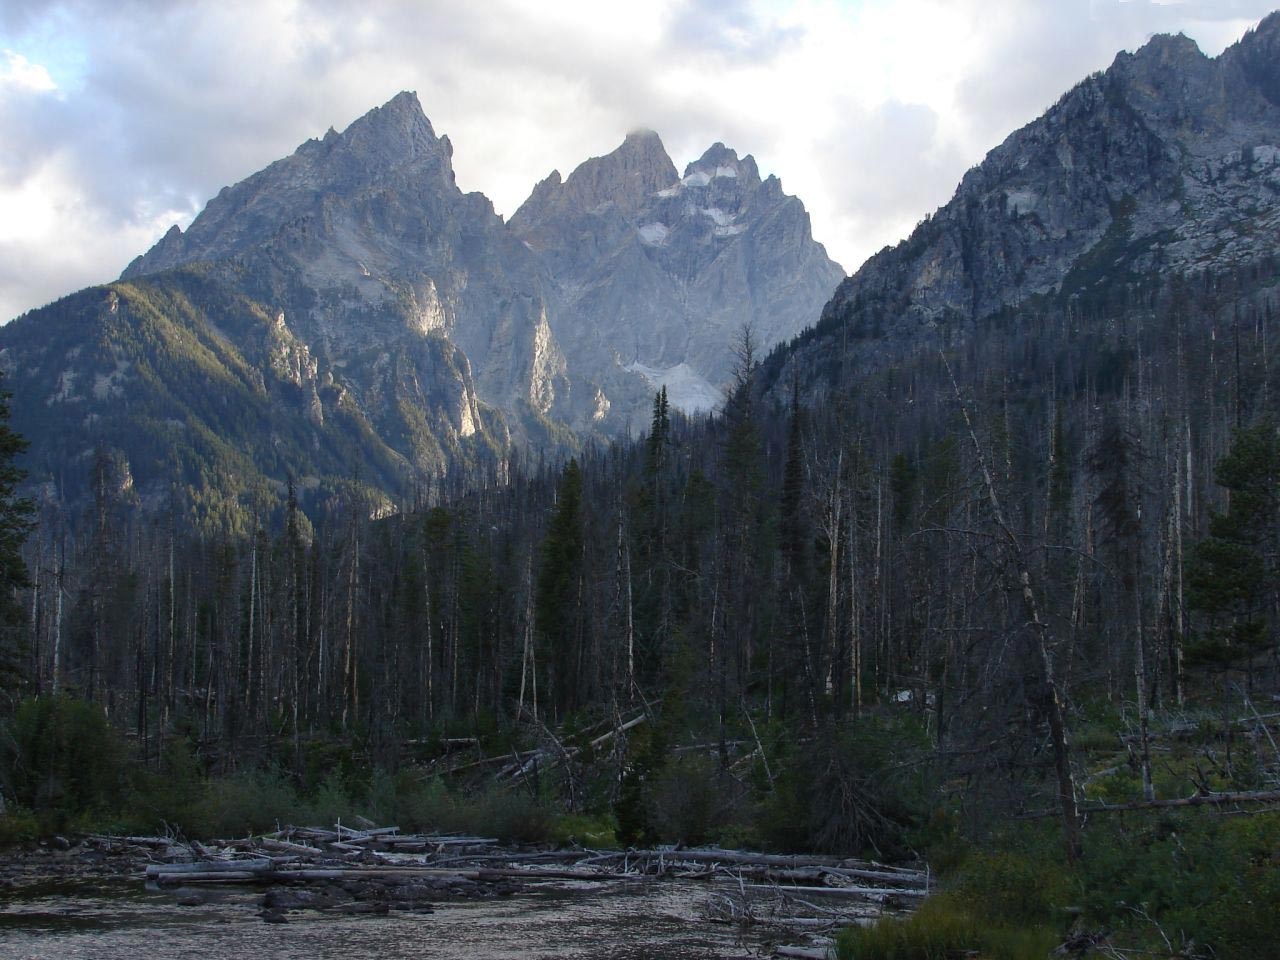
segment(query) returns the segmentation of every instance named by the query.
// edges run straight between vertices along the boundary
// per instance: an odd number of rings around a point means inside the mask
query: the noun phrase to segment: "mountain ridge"
[[[117,281],[26,315],[0,332],[21,428],[38,439],[31,453],[32,476],[50,498],[84,502],[95,449],[105,449],[149,504],[163,501],[175,479],[193,502],[221,484],[230,503],[252,499],[261,512],[291,476],[316,498],[330,497],[356,475],[380,510],[452,471],[497,471],[515,449],[563,456],[588,438],[624,435],[644,425],[657,384],[690,382],[703,410],[716,401],[720,373],[687,346],[702,318],[696,309],[626,314],[648,332],[628,331],[612,313],[618,298],[643,294],[664,305],[686,301],[700,271],[716,272],[715,257],[741,240],[717,237],[709,220],[681,254],[642,244],[638,220],[679,177],[656,132],[633,130],[616,150],[538,184],[513,223],[504,222],[484,195],[457,188],[449,138],[437,135],[415,94],[404,91],[337,132],[333,129],[218,193],[184,232],[176,226],[130,264]],[[808,300],[771,342],[800,330],[843,273],[801,253],[816,272]],[[795,282],[746,249],[736,256],[766,292]],[[583,301],[575,268],[590,258],[593,283],[612,289],[616,300]],[[750,316],[754,288],[719,285],[728,310]],[[168,404],[179,414],[130,420],[130,409],[157,410]],[[815,248],[805,216],[790,241]],[[715,350],[728,355],[731,336],[717,328]],[[647,341],[665,345],[662,355],[636,346]],[[554,235],[573,221],[574,237]],[[221,409],[206,400],[225,391]],[[551,204],[535,217],[540,196]]]
[[[1269,95],[1280,69],[1264,52],[1280,46],[1280,13],[1274,13],[1216,58],[1207,57],[1185,36],[1158,35],[1136,51],[1118,53],[1110,66],[1075,85],[1041,116],[1013,132],[963,176],[951,200],[927,217],[900,244],[880,250],[839,286],[813,329],[796,340],[794,357],[777,362],[799,373],[838,336],[861,342],[912,344],[914,350],[948,342],[981,319],[1038,297],[1086,297],[1103,277],[1184,274],[1246,267],[1263,254],[1255,238],[1280,231],[1280,100]],[[877,350],[862,349],[869,362]]]

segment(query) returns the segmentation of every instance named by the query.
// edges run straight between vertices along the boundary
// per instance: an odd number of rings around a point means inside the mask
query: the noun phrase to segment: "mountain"
[[[654,384],[670,380],[679,405],[706,410],[725,381],[734,330],[753,320],[766,346],[801,330],[843,275],[812,240],[803,207],[771,178],[761,184],[753,162],[717,145],[681,180],[655,133],[630,135],[616,152],[543,182],[508,225],[484,196],[457,188],[449,139],[436,134],[414,94],[403,92],[338,133],[333,130],[217,195],[184,232],[176,226],[111,284],[77,293],[0,328],[16,428],[34,439],[27,466],[50,500],[85,503],[103,460],[112,463],[112,484],[157,507],[176,493],[216,526],[243,525],[247,515],[275,510],[291,477],[307,503],[327,500],[353,484],[381,511],[450,471],[499,470],[513,448],[562,454],[589,436],[614,437],[646,421]],[[670,232],[669,244],[653,240],[657,227]],[[697,394],[674,390],[682,376]]]
[[[1083,80],[1039,119],[1013,133],[962,179],[953,198],[896,247],[884,249],[841,284],[789,367],[802,372],[837,339],[858,341],[858,363],[901,348],[916,352],[969,333],[979,320],[1044,299],[1085,304],[1115,284],[1150,282],[1207,273],[1246,272],[1274,255],[1280,213],[1280,14],[1273,14],[1218,58],[1208,58],[1185,36],[1157,36],[1135,53],[1120,53],[1109,69]]]
[[[548,296],[555,302],[552,327],[571,369],[606,371],[606,383],[616,391],[623,372],[643,373],[649,389],[666,383],[673,404],[688,411],[706,410],[720,403],[719,387],[730,379],[733,354],[729,347],[744,324],[750,325],[758,342],[767,348],[808,326],[844,274],[812,237],[808,215],[799,199],[785,195],[776,176],[761,180],[755,161],[717,142],[679,176],[655,132],[637,130],[612,154],[585,162],[563,181],[555,171],[539,185],[511,219],[511,228],[537,256],[549,275]]]

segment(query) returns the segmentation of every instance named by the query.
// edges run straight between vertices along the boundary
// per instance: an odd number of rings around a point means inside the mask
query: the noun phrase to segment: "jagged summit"
[[[415,93],[405,91],[363,115],[338,134],[331,127],[322,139],[309,139],[289,155],[233,186],[223,188],[184,232],[171,229],[151,250],[131,263],[121,276],[128,278],[153,273],[192,261],[221,259],[267,241],[285,225],[309,213],[318,215],[325,198],[352,197],[376,184],[407,177],[436,184],[443,190],[455,182],[451,165],[452,147],[447,137],[437,137]]]
[[[701,157],[687,165],[682,180],[686,185],[702,175],[712,179],[717,177],[728,178],[742,178],[745,185],[754,185],[760,182],[759,172],[753,157],[749,154],[739,158],[736,151],[717,141],[703,153]]]
[[[607,205],[622,211],[633,211],[641,205],[649,194],[668,186],[677,179],[676,169],[658,135],[650,130],[635,130],[628,134],[621,145],[608,154],[582,162],[563,182],[558,171],[554,171],[536,186],[532,194],[511,218],[512,227],[521,232],[552,217],[602,213]]]
[[[690,412],[713,408],[730,373],[733,332],[749,321],[766,347],[792,335],[812,321],[816,304],[825,300],[844,273],[812,238],[808,216],[799,200],[783,195],[775,178],[762,184],[755,161],[717,141],[679,175],[655,132],[634,130],[611,154],[584,162],[563,183],[557,172],[542,180],[509,223],[543,265],[559,300],[550,322],[571,368],[600,370],[602,388],[625,417],[647,416],[650,391],[665,384],[673,404]]]
[[[404,162],[411,161],[420,151],[433,151],[442,140],[447,144],[447,138],[438,138],[415,92],[403,91],[382,105],[374,108],[354,121],[338,138],[351,151],[366,151]]]
[[[1196,41],[1180,32],[1176,34],[1154,34],[1132,54],[1122,52],[1117,55],[1117,61],[1129,56],[1170,61],[1205,58]]]

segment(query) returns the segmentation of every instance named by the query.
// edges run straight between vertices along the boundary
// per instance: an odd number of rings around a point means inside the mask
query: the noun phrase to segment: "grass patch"
[[[948,960],[974,952],[985,960],[1044,960],[1062,940],[1048,927],[1021,927],[991,926],[969,912],[961,903],[942,895],[925,902],[917,912],[902,920],[883,920],[871,927],[846,929],[837,937],[836,955],[839,960]]]

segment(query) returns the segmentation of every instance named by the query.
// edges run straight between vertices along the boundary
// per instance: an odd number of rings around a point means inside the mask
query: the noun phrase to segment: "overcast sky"
[[[110,280],[175,222],[185,227],[209,197],[333,126],[339,129],[404,88],[416,91],[437,132],[450,135],[459,186],[485,192],[508,217],[540,178],[611,150],[636,126],[656,129],[679,168],[718,140],[755,159],[810,209],[815,235],[849,272],[876,250],[905,236],[915,223],[950,197],[962,173],[1013,130],[1033,119],[1075,83],[1157,32],[1185,32],[1212,56],[1240,37],[1280,0],[763,0],[753,3],[712,0],[361,0],[185,0],[4,0],[0,7],[0,321],[89,284]]]

